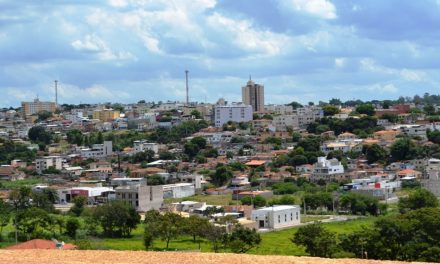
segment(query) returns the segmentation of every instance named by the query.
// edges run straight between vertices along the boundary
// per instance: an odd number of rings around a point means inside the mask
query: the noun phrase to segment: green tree
[[[267,204],[267,200],[263,197],[258,195],[257,196],[253,196],[250,195],[246,196],[245,196],[240,199],[242,205],[253,205],[255,209],[256,208],[259,207],[263,207]]]
[[[410,160],[415,158],[417,153],[416,152],[416,145],[411,140],[411,139],[404,137],[406,138],[401,138],[395,141],[393,145],[392,145],[390,149],[390,153],[393,159],[393,160],[397,161]]]
[[[166,242],[166,247],[168,250],[170,240],[173,239],[177,238],[182,232],[183,226],[183,218],[179,215],[170,212],[166,212],[163,216],[161,221],[158,226],[158,230],[159,236],[162,240]]]
[[[0,199],[0,240],[2,239],[1,234],[2,236],[3,228],[5,227],[9,224],[11,217],[12,211],[12,207],[7,203]]]
[[[68,143],[73,144],[75,144],[79,146],[83,145],[84,137],[81,131],[77,129],[72,129],[74,130],[69,130],[66,134]]]
[[[193,242],[196,242],[196,237],[198,236],[202,237],[208,227],[209,223],[207,219],[205,218],[200,217],[196,215],[192,215],[189,217],[184,219],[183,228],[184,233],[185,233],[192,236],[193,238]]]
[[[71,207],[70,212],[77,216],[80,216],[83,211],[85,206],[87,203],[87,198],[83,196],[77,196],[73,198],[73,203],[75,204]]]
[[[155,174],[151,176],[147,176],[147,185],[153,186],[156,185],[164,185],[166,183],[162,176],[158,175],[159,174]]]
[[[375,113],[375,109],[373,105],[371,104],[361,104],[356,107],[356,112],[360,114],[364,114],[370,116],[374,115]]]
[[[388,155],[386,150],[382,147],[377,144],[372,144],[374,145],[365,145],[363,151],[365,154],[369,164],[376,163],[374,162],[382,161],[382,163],[385,163],[386,160]]]
[[[209,225],[205,232],[204,231],[204,236],[207,240],[211,242],[212,246],[212,249],[217,253],[220,249],[225,237],[227,234],[225,228],[222,226],[216,226],[212,224],[209,224]]]
[[[191,111],[190,115],[193,116],[194,116],[195,119],[201,119],[202,117],[201,113],[197,110],[195,109]]]
[[[226,166],[222,164],[219,164],[217,167],[215,172],[211,176],[211,181],[214,185],[218,186],[222,186],[228,182],[232,177],[233,175],[230,169]]]
[[[427,207],[438,207],[439,203],[437,197],[429,191],[425,189],[418,189],[408,195],[408,197],[402,197],[399,199],[398,206],[399,210],[401,213],[405,213],[411,211],[411,210],[415,210]]]
[[[28,135],[29,139],[34,142],[40,142],[46,144],[46,145],[51,143],[52,139],[52,135],[51,133],[46,131],[44,127],[40,126],[34,126],[29,130]]]
[[[251,249],[257,246],[261,243],[261,238],[259,234],[253,229],[246,228],[238,224],[234,229],[232,233],[225,238],[226,245],[230,248],[232,252],[237,253],[246,253]]]
[[[122,201],[113,201],[97,207],[96,207],[94,212],[94,216],[95,220],[99,222],[103,231],[103,235],[111,237],[128,237],[131,235],[131,231],[139,224],[140,220],[140,216],[132,206]]]
[[[322,107],[323,113],[324,111],[324,116],[332,116],[336,114],[340,113],[340,111],[339,107],[338,107],[334,105],[328,104],[330,105],[326,105]]]
[[[76,237],[76,233],[77,231],[80,227],[80,223],[78,219],[76,218],[71,217],[67,220],[66,225],[66,234],[73,239],[77,238]]]
[[[205,138],[203,137],[198,136],[193,138],[189,141],[193,144],[198,145],[196,146],[200,149],[205,149],[207,144],[207,142]]]
[[[318,224],[312,224],[300,227],[294,235],[291,241],[297,245],[305,247],[305,251],[314,257],[332,257],[332,255],[336,250],[336,238],[334,233],[325,229],[322,225]]]

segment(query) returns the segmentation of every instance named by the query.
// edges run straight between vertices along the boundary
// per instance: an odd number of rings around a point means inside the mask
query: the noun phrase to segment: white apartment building
[[[293,114],[293,107],[290,105],[264,105],[265,113],[281,115],[289,115]]]
[[[197,136],[204,137],[208,144],[217,144],[226,143],[230,142],[233,137],[234,133],[229,131],[226,131],[222,132],[199,132],[194,135]]]
[[[138,140],[133,142],[134,149],[134,153],[137,153],[142,152],[148,150],[152,150],[156,155],[159,151],[159,144],[157,143],[148,142],[143,140],[144,141],[138,141]]]
[[[62,157],[58,156],[48,156],[46,157],[41,157],[36,159],[35,162],[35,166],[37,173],[41,174],[44,170],[46,170],[50,167],[54,167],[55,169],[60,170],[62,169],[63,159]]]
[[[294,114],[289,114],[291,115],[282,115],[274,116],[273,118],[272,125],[275,126],[276,130],[279,131],[287,131],[287,128],[291,128],[295,129],[299,128],[299,122],[298,115]]]
[[[326,159],[326,157],[318,157],[318,159],[317,163],[315,163],[313,168],[313,172],[310,178],[313,181],[323,180],[328,181],[333,180],[337,180],[341,179],[344,173],[344,168],[342,164],[338,160],[334,158],[329,160]]]
[[[299,126],[301,127],[305,127],[309,124],[314,122],[324,117],[324,114],[322,108],[317,106],[304,106],[306,107],[297,108],[296,110],[298,117]]]
[[[104,141],[104,143],[102,144],[95,144],[90,148],[84,148],[80,150],[80,155],[84,158],[104,158],[113,154],[112,147],[112,141]]]
[[[158,210],[162,207],[163,201],[163,191],[162,186],[147,186],[143,181],[139,184],[134,184],[116,187],[115,189],[116,195],[116,200],[121,200],[126,202],[134,207],[137,211],[141,212],[145,212],[151,210]]]
[[[427,139],[426,130],[427,132],[427,127],[423,125],[400,125],[395,127],[394,126],[393,130],[398,131],[407,136],[414,137],[419,137],[423,139]]]
[[[232,104],[234,105],[222,106],[216,106],[215,109],[215,125],[216,127],[220,127],[230,121],[239,123],[240,122],[247,122],[252,121],[253,117],[252,105],[236,104]]]
[[[266,207],[252,211],[251,219],[256,222],[259,229],[277,229],[295,226],[300,224],[300,206],[296,205],[292,206],[288,205],[280,205],[278,206]]]

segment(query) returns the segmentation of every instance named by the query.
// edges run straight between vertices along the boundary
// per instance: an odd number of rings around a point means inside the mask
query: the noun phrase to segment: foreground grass
[[[265,255],[307,255],[303,248],[295,245],[290,240],[299,227],[292,228],[273,232],[261,233],[262,242],[259,247],[249,251],[250,254]],[[143,235],[143,225],[139,225],[137,229],[134,230],[131,238],[117,239],[95,239],[91,240],[92,247],[95,249],[132,250],[145,250],[142,239]],[[323,224],[327,229],[338,234],[344,234],[359,230],[364,226],[372,226],[376,218],[372,217],[367,217],[343,222],[325,223]],[[197,239],[196,243],[193,242],[192,237],[186,236],[180,236],[179,238],[171,241],[168,250],[191,251],[199,250],[199,244],[201,252],[212,252],[211,245],[209,242],[203,239]],[[156,250],[161,251],[166,250],[166,243],[158,239],[154,243],[152,250]]]

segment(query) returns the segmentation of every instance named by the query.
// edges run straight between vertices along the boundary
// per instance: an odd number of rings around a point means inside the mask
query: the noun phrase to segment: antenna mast
[[[57,109],[58,106],[58,80],[56,80],[54,81],[55,85],[55,103]]]
[[[189,92],[188,79],[188,75],[189,71],[187,70],[185,70],[186,80],[186,104],[189,105]]]

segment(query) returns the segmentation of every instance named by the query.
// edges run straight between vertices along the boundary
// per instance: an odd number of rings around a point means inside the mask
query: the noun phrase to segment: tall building
[[[120,116],[120,112],[116,110],[112,109],[101,109],[99,110],[94,110],[93,113],[93,119],[98,119],[102,121],[103,122],[110,122],[119,117]]]
[[[254,83],[251,79],[250,79],[245,86],[242,87],[242,102],[247,105],[251,105],[252,107],[254,112],[264,112],[264,86],[259,84]]]
[[[222,106],[215,106],[215,125],[216,127],[220,127],[222,126],[229,121],[240,123],[238,122],[247,122],[251,121],[253,117],[252,114],[252,108],[250,105],[238,104],[232,104],[234,105]]]
[[[32,115],[37,114],[42,111],[55,112],[56,108],[56,103],[54,102],[42,102],[37,98],[32,102],[22,102],[22,108],[26,117]]]

